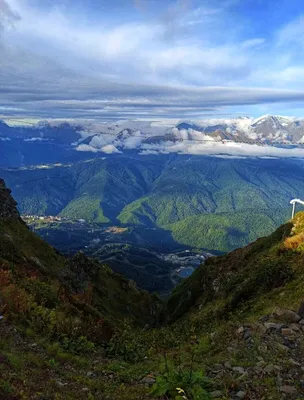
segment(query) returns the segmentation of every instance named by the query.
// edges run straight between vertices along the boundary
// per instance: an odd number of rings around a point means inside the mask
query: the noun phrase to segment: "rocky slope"
[[[11,190],[6,188],[4,181],[0,178],[0,202],[1,206],[0,211],[0,219],[4,220],[5,219],[17,219],[19,218],[19,214],[17,210],[17,204],[14,199],[10,196],[11,192]]]
[[[304,368],[302,351],[304,342],[304,308],[302,303],[304,282],[304,213],[298,213],[294,219],[283,225],[271,235],[260,239],[246,247],[234,251],[224,256],[209,258],[207,262],[176,288],[168,302],[164,314],[164,319],[173,325],[190,326],[200,337],[203,331],[210,342],[210,347],[206,355],[208,374],[221,386],[221,390],[214,392],[213,397],[224,399],[236,399],[240,398],[251,399],[299,399],[304,395]]]

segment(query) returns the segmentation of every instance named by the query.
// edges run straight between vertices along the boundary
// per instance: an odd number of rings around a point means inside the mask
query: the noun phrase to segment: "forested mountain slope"
[[[226,251],[242,246],[262,235],[268,234],[286,220],[290,212],[289,205],[291,198],[300,196],[304,192],[303,165],[302,160],[249,158],[243,159],[177,155],[137,156],[134,152],[128,155],[115,155],[72,164],[16,169],[7,169],[0,171],[12,189],[22,214],[55,215],[78,218],[102,223],[158,227],[171,231],[174,239],[181,243],[204,249]]]

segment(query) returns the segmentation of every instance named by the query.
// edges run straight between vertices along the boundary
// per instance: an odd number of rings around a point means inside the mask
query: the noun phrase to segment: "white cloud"
[[[101,151],[107,154],[121,153],[114,145],[108,144],[110,145],[103,146],[101,149]]]
[[[76,146],[76,150],[82,152],[90,152],[97,153],[99,150],[98,149],[93,147],[89,145],[83,144]]]
[[[300,38],[304,37],[304,16],[303,14],[286,25],[282,27],[283,28],[278,31],[277,38],[277,45],[280,46],[284,46],[287,44],[295,44],[298,46],[303,47],[303,42]]]
[[[251,48],[262,45],[266,42],[265,38],[251,38],[253,39],[249,39],[243,42],[242,45],[245,48]]]
[[[4,0],[0,0],[0,30],[6,28],[11,28],[14,26],[14,22],[18,21],[20,18],[18,14],[11,8],[10,3],[9,1]]]
[[[111,139],[109,140],[106,135],[97,135],[93,137],[89,144],[91,146],[95,148],[100,148],[107,144]]]
[[[139,137],[140,135],[140,131],[138,131],[134,133],[137,136],[132,137],[132,136],[127,138],[123,143],[123,147],[126,149],[133,149],[138,148],[141,144],[144,137]]]
[[[244,118],[234,119],[214,119],[183,123],[184,127],[191,124],[197,128],[178,129],[179,123],[173,128],[164,125],[158,125],[156,131],[150,131],[151,123],[135,121],[121,121],[111,124],[103,125],[103,131],[114,130],[112,135],[105,133],[94,137],[95,141],[91,140],[89,145],[81,144],[77,147],[78,151],[102,152],[108,154],[120,153],[130,149],[136,149],[141,155],[178,153],[182,154],[245,157],[287,157],[304,158],[304,147],[298,147],[291,148],[284,146],[279,147],[279,142],[288,139],[283,127],[289,128],[290,135],[295,135],[292,143],[302,143],[301,128],[304,124],[304,120],[291,117],[281,117],[263,116],[257,119]],[[208,128],[208,132],[214,132],[215,127],[221,127],[221,131],[225,132],[227,127],[239,141],[223,140],[220,135],[215,136],[198,130]],[[262,123],[269,129],[270,124],[280,123],[283,130],[276,131],[276,126],[272,127],[273,131],[269,130],[261,136],[259,129]],[[274,145],[263,144],[264,140],[270,140],[274,139]],[[258,139],[260,144],[246,143],[252,139]],[[130,126],[141,128],[131,130]],[[100,129],[98,125],[93,129]]]
[[[157,145],[159,146],[151,145],[145,145],[141,148],[143,149],[142,154],[169,153],[189,154],[196,155],[220,155],[239,156],[246,157],[250,156],[255,157],[287,157],[304,158],[304,148],[299,148],[289,149],[263,145],[252,145],[244,143],[235,143],[231,142],[227,143],[215,142],[198,143],[194,144],[182,142],[173,144],[168,142]]]
[[[31,137],[33,138],[24,139],[25,142],[30,142],[41,141],[45,141],[49,140],[44,138],[38,137]]]
[[[93,147],[92,145],[82,144],[81,144],[76,147],[77,152],[78,151],[83,152],[94,152],[92,153],[102,152],[108,154],[122,153],[112,144],[110,144],[103,146],[100,148]]]

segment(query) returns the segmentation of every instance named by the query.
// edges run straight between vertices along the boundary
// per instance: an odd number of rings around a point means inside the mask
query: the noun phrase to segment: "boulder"
[[[211,392],[210,395],[211,398],[216,398],[214,399],[218,398],[222,398],[224,394],[223,393],[222,391],[218,390]]]
[[[297,393],[297,389],[293,386],[290,386],[286,385],[281,387],[280,386],[280,391],[286,394],[295,394]]]
[[[274,314],[273,312],[273,317],[281,321],[289,323],[299,322],[301,320],[301,316],[297,313],[294,311],[290,310],[286,310],[278,308],[276,308]]]

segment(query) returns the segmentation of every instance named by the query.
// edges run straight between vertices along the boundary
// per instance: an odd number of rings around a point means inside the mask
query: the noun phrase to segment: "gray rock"
[[[282,335],[287,337],[294,336],[295,334],[295,333],[292,329],[288,328],[282,328],[281,331]]]
[[[287,394],[295,394],[297,393],[297,389],[293,386],[292,386],[285,385],[280,387],[280,391]]]
[[[228,369],[232,369],[231,363],[228,361],[224,363],[224,367]]]
[[[211,340],[213,340],[215,338],[216,334],[216,332],[212,332],[210,335]]]
[[[301,366],[301,363],[298,362],[290,358],[289,360],[292,365],[297,366]]]
[[[280,374],[277,375],[276,383],[278,387],[281,387],[283,382],[282,377],[281,378]]]
[[[290,351],[290,348],[289,347],[284,345],[280,343],[277,343],[277,346],[278,350],[284,353],[286,353]]]
[[[266,329],[266,331],[275,330],[279,330],[281,328],[282,324],[279,324],[271,322],[266,322],[265,321],[264,326]]]
[[[252,331],[250,329],[246,329],[243,335],[243,337],[245,340],[249,340],[252,339],[252,335],[253,335]]]
[[[268,350],[267,346],[265,345],[261,345],[258,347],[258,351],[262,353],[266,353]]]
[[[221,371],[217,371],[215,372],[217,379],[222,378],[225,376],[225,371],[223,370],[219,370]]]
[[[288,338],[284,336],[284,338],[283,345],[284,345],[293,350],[294,349],[296,348],[296,345],[294,341],[290,339],[294,339],[291,337]]]
[[[274,366],[271,364],[268,365],[264,368],[264,372],[267,373],[272,373],[274,370]]]
[[[247,378],[248,378],[248,372],[246,371],[245,370],[244,374],[240,375],[236,380],[237,381],[242,381]]]
[[[266,363],[264,362],[266,361],[260,361],[255,365],[260,368],[260,367],[264,367]]]
[[[236,367],[238,366],[232,368],[233,371],[238,373],[243,374],[245,373],[245,369],[242,367]]]
[[[245,398],[246,394],[246,392],[242,391],[238,391],[240,392],[237,392],[236,396],[238,399],[242,399]]]
[[[300,333],[301,331],[301,329],[297,324],[293,323],[290,325],[290,328],[295,332]]]
[[[148,385],[153,385],[156,381],[156,380],[150,377],[147,377],[143,378],[140,382],[140,383]]]
[[[95,376],[94,372],[90,371],[88,372],[87,373],[87,377],[94,377]]]
[[[304,319],[301,319],[299,322],[300,325],[304,325]]]
[[[264,371],[263,370],[261,367],[257,366],[256,366],[253,368],[255,373],[259,375],[260,374]]]
[[[269,320],[270,316],[269,314],[264,316],[263,316],[259,318],[259,321],[263,323]]]
[[[245,330],[246,329],[242,326],[238,328],[236,333],[237,333],[238,336],[242,336]]]
[[[211,398],[218,398],[223,397],[223,392],[221,391],[217,390],[210,393]]]
[[[58,387],[62,387],[67,386],[67,383],[64,383],[59,380],[58,381],[57,379],[56,384]]]
[[[298,322],[301,320],[301,316],[294,311],[290,310],[286,310],[278,308],[275,311],[273,316],[277,319],[281,320],[285,322],[293,323],[294,322]]]

